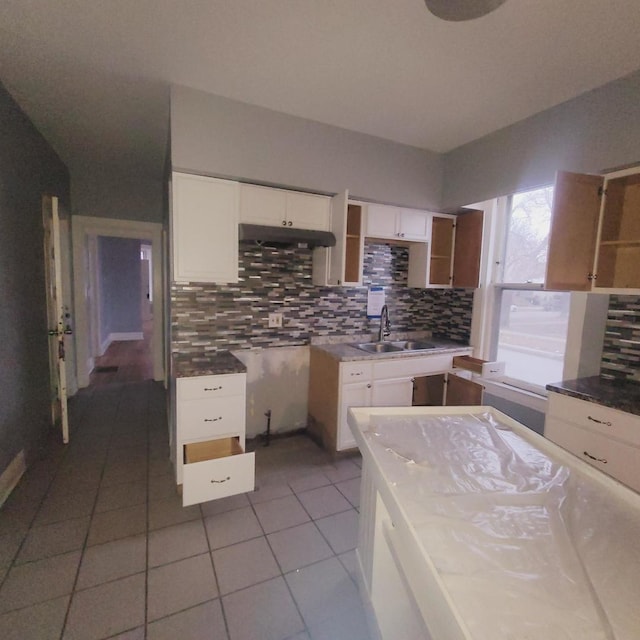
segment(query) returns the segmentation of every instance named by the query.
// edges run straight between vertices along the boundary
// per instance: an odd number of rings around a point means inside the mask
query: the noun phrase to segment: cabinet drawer
[[[381,379],[401,377],[443,372],[447,371],[452,368],[452,356],[443,354],[423,357],[409,357],[376,362],[373,366],[373,377],[377,380]]]
[[[544,433],[545,437],[591,465],[609,474],[615,475],[609,459],[610,455],[610,441],[604,436],[548,416],[545,422]]]
[[[237,395],[244,395],[246,379],[246,374],[236,374],[205,376],[200,376],[188,378],[179,378],[176,383],[177,387],[176,393],[178,401],[183,400],[223,397]]]
[[[372,366],[371,362],[361,361],[354,362],[349,362],[340,364],[341,380],[343,384],[347,384],[351,382],[356,382],[364,380],[370,380],[372,375]]]
[[[255,454],[243,452],[237,438],[227,438],[223,439],[184,445],[183,488],[183,506],[186,506],[255,490]]]
[[[199,439],[232,433],[245,432],[245,405],[244,396],[231,396],[211,399],[183,401],[178,404],[177,413],[177,425],[180,441]]]
[[[640,418],[631,414],[593,403],[550,392],[548,404],[548,415],[555,417],[618,440],[640,446]]]

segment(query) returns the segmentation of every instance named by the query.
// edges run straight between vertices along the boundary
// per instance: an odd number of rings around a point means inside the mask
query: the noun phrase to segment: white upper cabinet
[[[398,231],[401,238],[405,240],[418,241],[428,241],[429,235],[429,226],[430,216],[427,212],[410,209],[400,209],[398,220]]]
[[[369,204],[367,208],[367,214],[366,237],[421,242],[429,241],[430,216],[429,212],[377,204]]]
[[[295,228],[327,231],[330,227],[331,207],[331,198],[324,196],[246,184],[241,184],[240,189],[240,222],[269,226],[285,226]]]
[[[227,283],[238,282],[238,232],[239,186],[236,182],[180,173],[174,173],[172,177],[172,211],[171,215],[173,276],[175,281]]]

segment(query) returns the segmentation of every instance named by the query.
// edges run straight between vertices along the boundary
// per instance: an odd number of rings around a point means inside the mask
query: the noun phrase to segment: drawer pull
[[[590,454],[586,451],[584,451],[583,454],[584,455],[592,460],[605,464],[607,464],[607,460],[603,458],[599,458],[594,456]]]
[[[208,388],[204,388],[204,391],[215,391],[220,390],[224,387],[220,386],[216,386],[218,387]]]
[[[590,420],[596,423],[601,424],[607,426],[612,426],[612,423],[609,421],[602,421],[593,417],[589,415],[588,417],[587,415],[588,420]]]
[[[211,478],[210,483],[223,483],[228,481],[231,479],[228,475],[226,478],[219,480],[212,479]]]
[[[363,372],[354,372],[356,373],[351,373],[350,376],[359,376],[363,375]]]
[[[219,417],[210,419],[206,418],[205,417],[204,422],[214,422],[222,420],[222,416]]]

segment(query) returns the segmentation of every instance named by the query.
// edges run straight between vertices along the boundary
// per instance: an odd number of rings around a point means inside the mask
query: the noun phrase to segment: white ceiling
[[[487,17],[464,23],[444,22],[432,16],[421,0],[2,0],[0,7],[0,78],[72,170],[117,166],[136,175],[160,177],[168,131],[168,86],[174,83],[438,152],[447,151],[640,68],[640,0],[510,0]]]

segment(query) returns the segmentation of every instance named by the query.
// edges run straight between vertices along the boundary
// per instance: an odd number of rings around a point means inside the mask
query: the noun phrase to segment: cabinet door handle
[[[224,387],[220,386],[216,386],[218,387],[208,388],[204,388],[204,391],[215,391],[220,390]]]
[[[584,455],[592,460],[603,463],[603,464],[607,464],[607,460],[603,458],[599,458],[594,456],[590,454],[586,451],[584,451],[583,454]]]
[[[589,415],[587,416],[588,420],[592,421],[596,423],[611,427],[612,423],[609,421],[602,421],[593,417]]]
[[[223,483],[228,481],[231,479],[228,475],[226,478],[220,480],[212,479],[211,478],[210,483],[214,484],[215,483]]]
[[[364,374],[361,372],[354,372],[356,373],[351,373],[350,376],[360,376]]]
[[[205,417],[204,422],[214,422],[222,420],[222,416],[215,418],[206,418]]]

